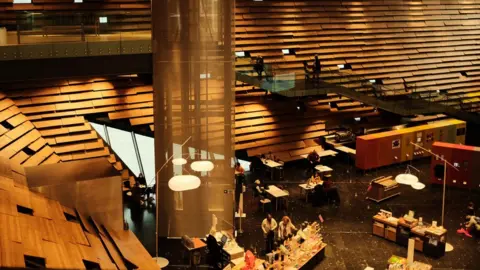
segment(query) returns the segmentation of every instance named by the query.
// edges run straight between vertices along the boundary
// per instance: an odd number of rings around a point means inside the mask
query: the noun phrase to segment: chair
[[[261,203],[263,212],[265,212],[265,205],[268,205],[270,208],[271,204],[271,200],[270,199],[264,198],[265,199],[261,199],[260,202]],[[270,210],[269,208],[268,210]]]
[[[209,235],[206,242],[207,246],[207,264],[211,267],[215,269],[220,269],[221,261],[221,253],[219,244],[218,244],[216,238],[211,235]]]
[[[327,197],[323,187],[322,185],[318,185],[314,187],[313,198],[312,202],[313,206],[319,206],[323,204],[326,200]]]

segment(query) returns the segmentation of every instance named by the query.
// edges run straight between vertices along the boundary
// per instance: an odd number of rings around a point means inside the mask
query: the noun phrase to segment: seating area
[[[414,91],[423,98],[445,103],[460,109],[476,112],[480,112],[480,89],[478,85],[479,64],[478,53],[480,48],[477,43],[479,32],[478,21],[474,14],[480,12],[477,4],[465,5],[455,2],[422,1],[418,2],[373,1],[363,2],[339,1],[266,1],[260,2],[241,0],[236,2],[236,51],[248,52],[253,58],[262,55],[266,64],[273,64],[279,72],[294,72],[302,79],[304,72],[302,62],[306,60],[312,63],[314,55],[318,54],[322,64],[321,80],[336,81],[335,75],[327,71],[339,71],[339,65],[351,65],[349,86],[360,90],[362,83],[354,84],[355,79],[382,80],[384,90],[388,89],[388,95],[411,95]],[[283,55],[282,49],[293,49],[296,55]],[[244,65],[237,66],[246,69],[248,61],[243,61]]]
[[[92,218],[81,213],[76,210],[62,205],[57,201],[47,198],[43,195],[29,190],[25,180],[25,173],[24,168],[5,158],[0,159],[0,228],[0,268],[32,268],[83,269],[91,267],[98,269],[158,269],[158,266],[140,242],[131,231],[117,231],[97,222]]]

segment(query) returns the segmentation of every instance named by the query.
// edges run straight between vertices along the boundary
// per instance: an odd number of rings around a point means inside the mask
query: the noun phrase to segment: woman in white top
[[[297,229],[292,223],[289,217],[288,216],[284,216],[279,224],[278,238],[282,240],[283,240],[293,233],[293,231],[296,231]]]
[[[266,218],[263,221],[261,225],[266,241],[266,253],[270,253],[273,249],[274,237],[274,232],[277,228],[277,222],[273,218],[271,214],[268,214]]]

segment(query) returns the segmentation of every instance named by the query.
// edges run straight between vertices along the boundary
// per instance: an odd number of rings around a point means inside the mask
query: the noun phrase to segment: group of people
[[[319,82],[320,80],[321,68],[321,63],[317,53],[314,58],[313,64],[310,69],[310,67],[308,64],[307,60],[304,60],[303,63],[306,79],[310,80],[311,79],[310,74],[312,74],[315,82]],[[264,72],[266,73],[265,69],[265,65],[263,57],[260,54],[256,59],[254,65],[254,70],[257,74],[259,79],[263,78],[262,77],[263,72]]]
[[[458,229],[456,233],[463,234],[468,237],[472,237],[472,233],[475,231],[480,231],[480,217],[476,216],[475,207],[474,203],[470,202],[467,206],[467,208],[465,218],[465,222],[460,223],[460,229]]]
[[[270,253],[274,249],[275,239],[277,239],[278,243],[282,243],[294,234],[298,230],[293,224],[288,216],[283,217],[278,225],[276,221],[271,214],[267,214],[267,217],[263,221],[261,225],[263,233],[265,238],[266,244],[266,253]]]
[[[339,194],[337,189],[329,177],[325,177],[322,179],[319,172],[315,172],[309,179],[307,182],[307,186],[314,186],[314,199],[313,203],[317,205],[323,204],[326,201],[330,200],[336,203],[340,202]]]

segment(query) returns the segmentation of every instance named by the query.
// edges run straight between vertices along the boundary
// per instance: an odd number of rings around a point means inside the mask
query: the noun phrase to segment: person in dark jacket
[[[316,54],[314,60],[313,70],[314,72],[314,78],[316,82],[318,82],[320,81],[321,65],[320,59],[318,58],[318,54]]]
[[[254,66],[254,70],[256,71],[258,75],[258,79],[260,79],[262,78],[262,74],[264,71],[264,62],[263,57],[259,55],[256,60],[256,62]]]

